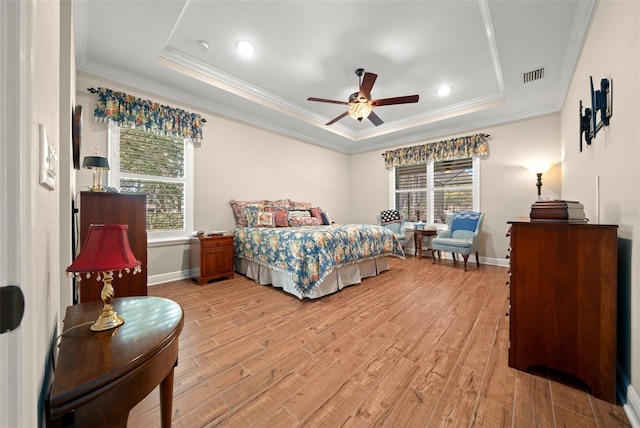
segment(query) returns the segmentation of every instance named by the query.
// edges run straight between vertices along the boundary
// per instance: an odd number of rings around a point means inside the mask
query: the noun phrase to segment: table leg
[[[432,234],[427,237],[428,239],[428,245],[427,250],[430,251],[432,256],[433,261],[434,265],[436,261],[435,258],[435,250],[433,249],[432,242],[433,236]]]
[[[419,232],[414,232],[414,241],[418,258],[419,259],[423,258],[422,257],[422,236]]]
[[[173,396],[174,374],[174,368],[172,367],[170,371],[160,384],[160,394],[161,416],[161,428],[170,428],[172,423],[172,408]]]

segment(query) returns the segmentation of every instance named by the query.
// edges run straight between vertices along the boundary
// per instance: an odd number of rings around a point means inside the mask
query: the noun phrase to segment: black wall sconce
[[[583,107],[582,100],[580,100],[580,152],[582,152],[583,146],[583,135],[587,146],[591,145],[591,141],[595,138],[598,131],[603,127],[609,125],[609,120],[612,115],[612,79],[601,79],[600,86],[600,90],[594,92],[593,79],[590,75],[591,108],[585,108],[583,113]]]

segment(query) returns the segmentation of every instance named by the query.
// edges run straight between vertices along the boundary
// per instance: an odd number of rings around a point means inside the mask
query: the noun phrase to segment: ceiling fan
[[[359,79],[359,92],[355,92],[349,96],[349,102],[310,97],[306,100],[311,101],[348,105],[347,111],[325,124],[331,125],[344,117],[349,115],[360,122],[363,118],[368,118],[376,127],[383,123],[382,119],[373,111],[373,107],[398,104],[415,103],[419,101],[419,95],[415,95],[387,98],[374,100],[370,99],[371,95],[371,90],[378,75],[369,72],[365,72],[363,68],[359,68],[354,71]]]

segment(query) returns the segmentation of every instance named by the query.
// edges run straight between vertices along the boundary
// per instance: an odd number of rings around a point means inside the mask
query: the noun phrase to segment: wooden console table
[[[82,427],[126,427],[129,411],[160,384],[160,390],[162,427],[171,427],[173,392],[173,376],[178,356],[178,338],[183,326],[183,311],[180,305],[168,299],[144,296],[117,298],[112,301],[115,310],[125,318],[125,323],[117,328],[101,332],[93,332],[89,330],[90,325],[80,325],[96,319],[103,307],[103,302],[92,302],[69,306],[65,315],[63,331],[67,331],[61,338],[54,377],[47,405],[48,426],[59,427],[75,426]]]

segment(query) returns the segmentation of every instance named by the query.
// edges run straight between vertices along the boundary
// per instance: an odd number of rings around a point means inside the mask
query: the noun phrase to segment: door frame
[[[2,175],[0,197],[0,286],[13,285],[20,287],[25,297],[25,313],[21,324],[14,330],[0,335],[0,426],[38,426],[38,385],[40,380],[34,378],[41,372],[33,369],[38,364],[34,354],[36,347],[30,333],[34,319],[28,315],[33,309],[33,303],[29,291],[33,290],[34,266],[32,226],[34,222],[33,202],[35,182],[34,148],[32,85],[33,87],[31,56],[35,14],[33,1],[5,2],[0,0],[0,44],[6,48],[0,57],[0,170]]]

